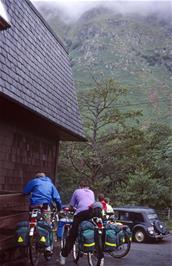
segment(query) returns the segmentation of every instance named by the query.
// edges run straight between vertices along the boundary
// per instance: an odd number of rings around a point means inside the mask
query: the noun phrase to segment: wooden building
[[[0,257],[5,255],[4,250],[13,246],[15,244],[11,240],[16,224],[19,220],[24,219],[25,200],[22,194],[23,185],[37,172],[44,172],[55,180],[56,174],[58,170],[57,162],[59,149],[59,141],[83,141],[85,140],[74,86],[68,52],[61,41],[54,33],[36,9],[29,0],[3,0],[4,5],[10,20],[10,28],[0,31]]]

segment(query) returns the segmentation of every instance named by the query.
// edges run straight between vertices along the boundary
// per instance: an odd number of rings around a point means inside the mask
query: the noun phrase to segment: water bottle
[[[62,238],[64,230],[64,226],[66,222],[66,218],[61,218],[58,223],[57,234],[57,236],[60,240]]]

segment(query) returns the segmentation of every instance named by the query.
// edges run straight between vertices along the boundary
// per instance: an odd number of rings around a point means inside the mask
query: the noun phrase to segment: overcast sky
[[[65,3],[70,2],[100,2],[100,0],[32,0],[32,2],[41,2],[39,1],[44,2],[62,2],[64,3],[67,2]],[[120,2],[118,1],[123,2],[159,2],[156,0],[102,0],[103,3],[103,1],[106,2]],[[166,2],[169,0],[161,0],[161,2]]]
[[[51,3],[55,4],[55,3],[66,11],[66,13],[70,14],[72,16],[77,16],[81,14],[85,11],[92,7],[94,7],[99,4],[99,6],[101,2],[104,6],[112,6],[117,10],[121,12],[133,12],[138,13],[145,14],[153,12],[159,12],[163,13],[163,14],[172,12],[172,0],[100,0],[49,0],[31,0],[32,3],[37,7],[40,2],[46,2],[50,4],[51,6]]]

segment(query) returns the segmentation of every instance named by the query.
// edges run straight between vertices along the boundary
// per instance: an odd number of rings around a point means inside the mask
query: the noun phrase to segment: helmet
[[[102,210],[103,206],[101,202],[94,202],[91,206],[91,208],[95,209],[96,208],[101,208]]]

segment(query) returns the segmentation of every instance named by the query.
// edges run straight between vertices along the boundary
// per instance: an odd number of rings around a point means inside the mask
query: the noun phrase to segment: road
[[[170,236],[161,242],[159,243],[151,243],[139,244],[132,242],[132,244],[131,249],[129,253],[126,257],[119,259],[115,259],[109,256],[110,255],[105,255],[105,266],[110,266],[114,265],[121,266],[171,266],[172,264],[172,235],[170,235]],[[49,262],[42,262],[41,261],[40,266],[57,266],[60,264],[56,261],[57,255],[56,257],[54,253],[53,259]],[[88,265],[87,262],[86,258],[81,258],[78,265],[84,266]],[[72,266],[77,265],[72,262],[72,256],[67,259],[66,265],[68,266]]]

